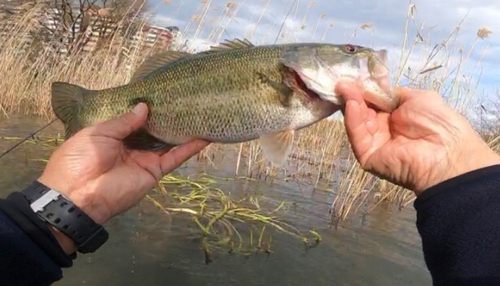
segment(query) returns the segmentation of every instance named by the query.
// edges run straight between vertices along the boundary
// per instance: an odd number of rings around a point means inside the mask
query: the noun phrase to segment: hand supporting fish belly
[[[396,108],[399,102],[390,85],[386,50],[376,51],[366,47],[350,45],[338,45],[318,43],[304,43],[256,46],[246,40],[234,40],[225,42],[207,51],[194,54],[172,51],[157,54],[147,59],[140,65],[129,83],[121,86],[100,90],[89,90],[73,84],[58,82],[52,83],[52,105],[54,113],[64,123],[66,139],[83,128],[116,117],[128,111],[139,102],[146,102],[150,111],[146,126],[124,139],[127,148],[143,150],[160,150],[169,149],[195,139],[202,139],[217,143],[238,143],[258,139],[265,157],[275,165],[282,166],[290,154],[295,131],[314,124],[341,109],[344,100],[335,93],[335,86],[339,80],[350,80],[364,87],[366,96],[365,100],[380,109],[389,112]]]

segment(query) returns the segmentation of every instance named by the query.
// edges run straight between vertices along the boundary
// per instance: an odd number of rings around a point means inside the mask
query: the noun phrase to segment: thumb
[[[346,103],[344,109],[344,123],[349,142],[356,157],[362,166],[364,166],[367,158],[366,154],[369,153],[374,141],[374,137],[367,124],[367,121],[371,118],[375,118],[376,116],[374,111],[369,109],[363,99],[363,91],[353,84],[351,83],[339,83],[336,87],[336,91],[343,97]]]
[[[148,106],[144,103],[140,103],[136,105],[132,111],[122,115],[119,117],[101,123],[96,126],[93,133],[96,135],[106,136],[118,140],[122,140],[136,130],[143,126],[146,121],[148,113]]]

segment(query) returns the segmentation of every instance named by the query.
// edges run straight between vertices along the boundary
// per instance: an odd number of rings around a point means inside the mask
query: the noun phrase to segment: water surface
[[[187,217],[178,216],[170,217],[145,200],[128,212],[110,221],[106,227],[111,236],[109,240],[96,254],[80,255],[72,268],[64,270],[64,279],[54,285],[145,285],[239,285],[243,286],[262,285],[431,285],[430,277],[422,257],[420,238],[415,226],[415,211],[411,205],[399,212],[386,205],[377,209],[367,216],[357,215],[347,224],[335,229],[329,227],[328,210],[334,196],[323,192],[308,192],[292,182],[254,182],[246,180],[222,181],[218,187],[237,196],[250,192],[261,194],[263,201],[276,202],[283,200],[295,202],[295,208],[289,214],[297,227],[314,227],[321,233],[323,240],[318,246],[306,252],[301,242],[287,235],[274,234],[272,254],[268,255],[261,253],[246,258],[236,254],[219,253],[213,257],[213,262],[207,265],[199,241],[193,237],[193,225]],[[0,159],[0,195],[5,196],[10,192],[20,190],[41,174],[44,163],[36,159],[48,158],[52,148],[26,143],[8,155]],[[8,120],[0,118],[0,137],[25,136],[46,122],[29,116],[15,116]],[[203,166],[193,160],[176,170],[176,174],[192,174],[202,170],[210,174],[225,177],[233,176],[226,168],[214,168],[207,164]],[[39,135],[55,135],[63,130],[57,122]],[[5,150],[17,141],[2,139],[0,143],[0,151]]]

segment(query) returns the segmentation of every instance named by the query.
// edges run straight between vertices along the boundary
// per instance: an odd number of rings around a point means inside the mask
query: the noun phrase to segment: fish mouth
[[[286,67],[289,72],[286,80],[289,87],[294,87],[299,89],[306,95],[308,99],[316,101],[319,100],[332,103],[340,106],[345,104],[344,99],[335,92],[335,88],[339,81],[347,80],[356,84],[362,89],[365,102],[375,109],[387,112],[391,112],[399,106],[399,98],[397,97],[391,84],[390,75],[387,60],[387,50],[381,50],[375,51],[367,49],[355,55],[347,57],[343,57],[323,58],[317,50],[310,51],[301,57],[295,53],[286,53],[280,58],[280,62]]]
[[[292,69],[290,69],[290,71],[293,77],[297,88],[299,88],[304,94],[307,98],[308,100],[313,101],[319,101],[317,100],[324,101],[328,101],[323,99],[320,95],[313,90],[309,88],[298,72]]]
[[[366,57],[360,58],[358,62],[361,73],[361,78],[362,82],[360,83],[364,89],[364,100],[374,106],[378,109],[387,112],[391,112],[399,106],[399,98],[396,94],[394,89],[391,83],[390,74],[388,66],[387,54],[388,54],[387,50],[383,49],[374,52]]]

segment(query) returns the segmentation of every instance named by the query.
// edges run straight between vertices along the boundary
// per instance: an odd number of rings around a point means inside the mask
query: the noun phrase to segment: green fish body
[[[56,115],[65,125],[67,139],[81,129],[119,116],[131,110],[137,103],[144,102],[149,106],[149,115],[145,126],[125,139],[124,144],[131,149],[154,150],[169,148],[197,139],[204,139],[212,142],[235,143],[259,139],[265,156],[276,165],[282,165],[289,155],[295,131],[320,121],[340,109],[340,102],[324,100],[311,90],[295,70],[288,66],[284,56],[294,54],[297,58],[302,53],[314,50],[334,53],[341,46],[326,44],[292,44],[261,46],[254,46],[248,41],[235,40],[227,42],[209,51],[193,54],[171,51],[152,56],[140,66],[129,83],[122,86],[97,91],[66,83],[56,82],[52,84],[52,106]],[[345,58],[337,57],[336,61],[345,62]]]

